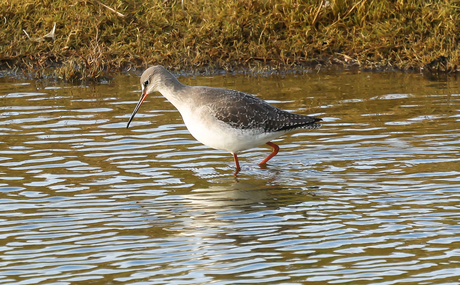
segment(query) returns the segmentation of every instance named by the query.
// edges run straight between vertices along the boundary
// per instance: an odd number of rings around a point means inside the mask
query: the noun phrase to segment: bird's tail
[[[308,124],[302,127],[302,128],[307,129],[317,129],[321,128],[322,124],[320,123],[315,122],[315,123]]]

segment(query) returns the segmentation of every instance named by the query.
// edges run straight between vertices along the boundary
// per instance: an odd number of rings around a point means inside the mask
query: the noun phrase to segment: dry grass
[[[154,0],[150,1],[118,0],[41,0],[0,0],[0,68],[17,69],[36,78],[50,76],[72,81],[102,78],[105,73],[122,69],[139,68],[154,64],[165,65],[177,71],[202,71],[248,69],[255,71],[270,69],[298,69],[326,67],[336,63],[345,66],[356,65],[362,68],[373,68],[417,69],[442,56],[448,57],[449,72],[456,72],[460,56],[457,46],[460,35],[460,2],[452,0],[318,0],[314,1],[296,0],[231,0],[223,1],[201,0]],[[56,22],[55,39],[42,37],[51,31]]]

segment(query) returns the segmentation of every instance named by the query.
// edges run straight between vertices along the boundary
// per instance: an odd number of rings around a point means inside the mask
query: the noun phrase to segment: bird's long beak
[[[138,103],[135,108],[127,124],[127,127],[128,129],[131,122],[135,116],[139,109],[142,104],[148,95],[146,91],[143,91],[143,92]]]

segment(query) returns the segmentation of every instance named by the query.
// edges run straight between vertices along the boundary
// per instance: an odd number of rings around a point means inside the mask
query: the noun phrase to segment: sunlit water
[[[191,137],[174,107],[158,94],[150,95],[128,130],[126,124],[139,96],[138,76],[134,75],[117,76],[109,85],[79,86],[0,78],[0,284],[402,284],[460,284],[460,134],[460,82],[453,78],[446,82],[430,82],[418,74],[386,73],[314,74],[265,77],[226,76],[180,77],[183,83],[231,88],[255,94],[275,105],[298,113],[315,115],[325,119],[322,129],[297,132],[277,139],[282,151],[263,169],[257,165],[271,150],[267,147],[254,148],[239,155],[242,170],[235,180],[233,159],[230,154],[205,147]]]

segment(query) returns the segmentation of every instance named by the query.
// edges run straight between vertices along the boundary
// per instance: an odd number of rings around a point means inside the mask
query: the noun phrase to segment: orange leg
[[[238,171],[241,170],[239,163],[239,161],[236,153],[233,153],[234,160],[235,162],[236,168]]]
[[[272,153],[267,156],[263,161],[258,164],[261,165],[265,164],[279,152],[279,146],[271,142],[265,143],[268,145],[273,149]]]
[[[233,155],[236,167],[236,172],[235,170],[234,176],[236,177],[239,172],[241,169],[240,167],[238,158],[236,153],[233,153]]]

